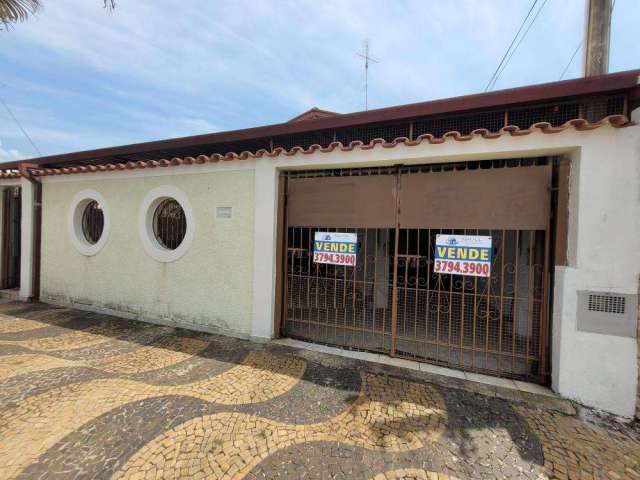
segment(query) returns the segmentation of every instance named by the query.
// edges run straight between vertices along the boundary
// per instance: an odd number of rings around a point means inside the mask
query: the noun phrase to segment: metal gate
[[[545,158],[511,163],[504,161],[484,162],[492,168],[481,169],[482,163],[433,166],[286,173],[286,268],[282,332],[286,336],[320,343],[377,352],[496,375],[545,382],[547,378],[547,309],[551,167]],[[433,273],[435,236],[440,233],[492,236],[492,275],[488,278]],[[313,263],[313,239],[316,231],[357,233],[358,246],[356,267]]]

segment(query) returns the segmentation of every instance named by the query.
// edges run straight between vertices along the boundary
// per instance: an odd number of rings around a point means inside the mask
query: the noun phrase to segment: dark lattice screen
[[[378,137],[390,142],[401,137],[415,139],[421,135],[430,134],[437,138],[441,137],[448,132],[458,132],[466,136],[475,130],[482,129],[495,132],[508,125],[526,129],[539,122],[547,122],[554,126],[559,126],[570,120],[580,118],[596,122],[610,115],[625,113],[626,97],[622,95],[612,95],[577,99],[568,101],[518,106],[500,109],[408,119],[401,122],[368,124],[330,129],[314,130],[265,138],[252,139],[232,142],[225,142],[196,146],[175,148],[159,151],[138,153],[124,156],[92,159],[83,161],[84,164],[119,163],[130,161],[204,155],[249,152],[279,148],[290,149],[297,146],[307,149],[312,145],[326,147],[336,140],[347,146],[355,140],[367,144]],[[50,167],[78,165],[77,161],[65,164],[51,164]]]
[[[376,125],[367,125],[354,127],[350,127],[336,130],[336,140],[341,142],[346,145],[354,141],[358,140],[366,144],[377,138],[385,139],[388,142],[392,142],[394,139],[402,137],[410,138],[410,122],[403,123]]]
[[[499,110],[472,114],[439,118],[431,118],[414,122],[414,138],[424,134],[430,134],[436,137],[442,137],[446,132],[456,131],[464,135],[469,134],[475,130],[480,129],[486,129],[492,132],[499,131],[505,124],[505,110]]]
[[[319,131],[313,131],[296,134],[279,136],[273,138],[273,147],[278,148],[280,147],[288,150],[296,146],[299,146],[306,149],[315,144],[325,147],[333,141],[334,135],[332,130],[321,130]]]

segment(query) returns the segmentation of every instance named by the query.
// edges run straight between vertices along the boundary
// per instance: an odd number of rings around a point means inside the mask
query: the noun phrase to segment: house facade
[[[108,312],[125,317],[264,341],[283,336],[547,385],[563,396],[628,418],[635,415],[638,387],[637,303],[640,271],[640,90],[638,70],[601,76],[344,115],[315,109],[284,124],[26,160],[3,165],[1,279],[3,288],[21,298]]]

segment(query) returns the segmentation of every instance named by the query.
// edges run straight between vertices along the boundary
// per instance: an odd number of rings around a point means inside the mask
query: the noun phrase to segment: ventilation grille
[[[450,116],[438,118],[432,118],[414,121],[414,138],[424,134],[431,134],[436,137],[442,137],[446,132],[456,131],[464,135],[468,135],[475,130],[480,129],[485,129],[495,133],[507,124],[507,112],[503,110],[497,111],[490,111],[471,114]]]
[[[312,145],[319,145],[325,148],[336,140],[347,146],[353,141],[359,141],[366,145],[374,139],[383,139],[389,143],[400,137],[415,139],[424,134],[430,134],[438,138],[453,130],[467,136],[475,130],[482,129],[495,133],[505,126],[517,126],[522,129],[527,129],[537,122],[547,122],[556,128],[571,119],[583,118],[595,123],[608,115],[625,113],[625,97],[621,95],[582,98],[578,100],[512,107],[507,109],[490,110],[477,112],[430,116],[398,122],[374,123],[276,136],[271,139],[271,147],[276,148],[280,147],[288,150],[297,146],[307,149]],[[255,145],[246,144],[241,146],[229,143],[218,147],[209,147],[212,151],[224,154],[229,151],[256,150]],[[269,144],[269,139],[262,139],[262,148]]]
[[[626,298],[621,296],[594,294],[590,294],[588,298],[588,310],[592,312],[598,312],[624,315],[626,310]]]
[[[350,144],[353,141],[362,141],[365,145],[375,139],[381,138],[390,143],[397,138],[404,137],[408,138],[411,136],[410,131],[410,122],[403,123],[379,124],[371,124],[338,129],[336,131],[336,140],[346,145]]]
[[[636,338],[638,322],[637,318],[638,296],[633,294],[627,294],[602,291],[578,291],[577,330],[608,335]]]
[[[318,131],[314,131],[289,135],[277,136],[273,138],[273,147],[278,148],[280,147],[288,150],[294,147],[299,146],[306,149],[315,144],[325,147],[329,145],[334,139],[334,134],[332,130],[322,130]]]

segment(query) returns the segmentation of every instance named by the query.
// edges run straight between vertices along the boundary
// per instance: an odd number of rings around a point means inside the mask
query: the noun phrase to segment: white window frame
[[[76,193],[72,199],[68,213],[68,231],[71,242],[78,252],[86,256],[91,256],[95,255],[104,248],[109,236],[111,227],[111,218],[109,208],[107,203],[103,196],[97,191],[90,189],[86,189]],[[84,211],[88,204],[95,200],[100,206],[102,210],[104,221],[102,234],[96,243],[92,244],[86,240],[83,230],[82,224]]]
[[[164,185],[155,188],[148,192],[141,203],[138,222],[140,239],[146,252],[150,257],[159,262],[166,263],[174,262],[187,253],[193,242],[195,234],[195,220],[192,207],[186,194],[178,188],[168,185]],[[186,229],[184,238],[178,247],[173,250],[167,248],[160,243],[156,238],[153,226],[154,214],[158,206],[166,199],[173,199],[179,203],[184,212],[186,220]]]

